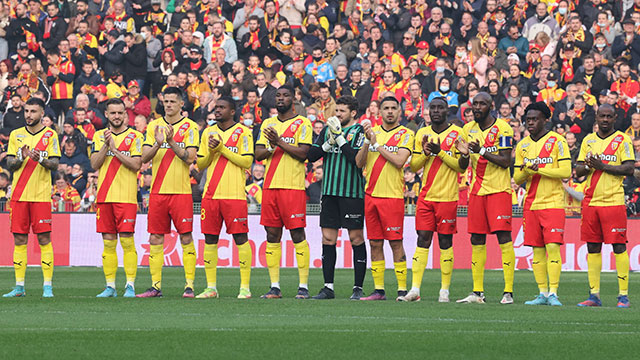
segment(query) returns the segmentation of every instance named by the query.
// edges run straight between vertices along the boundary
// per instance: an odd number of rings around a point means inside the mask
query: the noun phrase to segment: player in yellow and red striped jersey
[[[511,237],[511,218],[512,214],[511,195],[511,179],[510,172],[513,132],[509,124],[490,115],[493,100],[488,93],[482,92],[474,97],[472,107],[475,121],[467,123],[463,129],[471,154],[473,180],[471,184],[468,209],[468,231],[471,235],[473,292],[458,303],[484,303],[484,269],[486,261],[486,234],[495,234],[501,247],[505,286],[501,304],[513,304],[513,282],[515,267],[515,254]]]
[[[41,257],[41,265],[44,279],[43,292],[43,297],[53,297],[52,287],[53,265],[53,259],[54,255],[51,243],[51,171],[56,171],[61,154],[57,135],[54,130],[44,126],[41,121],[44,114],[45,103],[40,99],[35,97],[25,101],[24,112],[26,126],[17,129],[11,132],[7,152],[7,166],[13,174],[12,192],[10,206],[10,213],[11,231],[14,236],[14,250],[13,261],[16,281],[16,285],[11,292],[3,295],[5,297],[21,297],[25,296],[24,284],[27,264],[27,243],[30,230],[36,234],[40,245]]]
[[[152,280],[152,287],[137,297],[157,297],[162,296],[161,288],[162,268],[164,261],[164,234],[170,233],[172,221],[180,237],[183,251],[183,261],[186,283],[183,298],[194,298],[193,285],[195,277],[196,253],[192,235],[193,211],[193,204],[189,174],[191,164],[195,161],[199,144],[199,126],[191,120],[182,116],[183,98],[181,89],[174,87],[167,87],[163,93],[163,104],[166,115],[149,123],[143,149],[142,163],[152,160],[152,171],[153,175],[149,201],[148,226],[150,249],[149,264]]]
[[[136,130],[128,128],[128,118],[124,102],[119,97],[107,100],[105,114],[109,124],[108,128],[100,130],[95,133],[91,158],[91,167],[99,171],[98,184],[96,200],[96,230],[102,234],[104,248],[102,256],[106,285],[105,290],[96,297],[116,297],[116,275],[118,264],[116,249],[119,236],[123,252],[123,262],[126,278],[124,297],[135,297],[135,281],[138,259],[134,239],[135,226],[137,210],[137,173],[140,169],[142,162],[142,149],[143,135]]]
[[[616,111],[612,106],[605,104],[600,106],[596,114],[597,132],[587,135],[583,140],[580,150],[576,172],[576,176],[588,176],[582,206],[581,239],[587,243],[588,254],[587,259],[590,290],[590,297],[578,306],[601,306],[600,293],[600,273],[602,265],[602,243],[611,244],[614,252],[619,286],[618,307],[629,307],[628,291],[629,275],[629,256],[626,249],[627,237],[627,222],[624,191],[622,185],[624,177],[634,174],[634,153],[631,141],[627,134],[615,130],[614,125],[617,119]]]
[[[241,281],[239,299],[247,299],[251,297],[249,284],[252,258],[252,250],[248,240],[248,209],[245,192],[245,170],[250,168],[253,161],[253,137],[250,129],[234,121],[236,101],[229,97],[222,97],[215,102],[214,113],[217,123],[204,130],[198,153],[197,165],[201,172],[207,169],[207,178],[202,199],[201,214],[201,229],[205,236],[204,259],[207,287],[197,298],[218,298],[216,272],[218,260],[218,250],[217,246],[223,220],[228,234],[232,234],[238,250]]]
[[[375,288],[371,295],[359,300],[386,300],[384,285],[385,262],[383,248],[385,239],[388,240],[393,253],[394,268],[398,284],[398,297],[405,296],[407,292],[406,281],[407,274],[406,259],[402,242],[403,236],[404,206],[404,181],[403,168],[412,151],[414,140],[414,133],[409,129],[399,124],[401,109],[398,100],[394,97],[385,97],[381,103],[381,113],[383,120],[383,124],[371,128],[371,124],[366,122],[363,124],[366,138],[369,143],[361,148],[356,157],[356,163],[358,167],[366,166],[365,207],[365,222],[371,250],[371,269]]]
[[[528,305],[546,305],[561,306],[557,294],[562,265],[560,247],[563,243],[563,236],[565,225],[564,194],[562,179],[571,177],[571,159],[568,145],[564,137],[552,131],[547,130],[545,126],[551,116],[551,111],[544,102],[537,102],[525,108],[525,122],[530,135],[520,141],[516,148],[516,155],[514,180],[517,184],[527,183],[527,192],[524,204],[524,245],[533,247],[533,256],[532,269],[541,294],[533,300],[524,303]]]
[[[420,301],[420,287],[422,282],[424,270],[427,264],[433,233],[437,232],[440,251],[441,285],[439,302],[449,302],[449,289],[454,262],[453,247],[453,236],[457,231],[457,208],[459,196],[458,177],[467,168],[469,161],[468,147],[463,146],[463,129],[446,121],[449,108],[446,98],[438,97],[432,100],[429,105],[429,112],[432,125],[420,129],[417,133],[411,163],[411,169],[415,172],[423,168],[423,188],[419,195],[415,216],[417,235],[417,247],[413,256],[412,275],[413,273],[412,288],[406,296],[398,299],[402,301]],[[464,151],[462,155],[458,147]]]
[[[282,226],[290,230],[291,237],[294,244],[299,274],[299,286],[296,298],[303,299],[309,298],[308,281],[310,254],[305,232],[306,220],[305,163],[312,141],[312,126],[308,119],[295,113],[293,105],[294,89],[286,85],[277,89],[275,98],[278,115],[265,120],[262,124],[262,131],[256,144],[255,154],[258,161],[266,160],[266,169],[263,186],[263,195],[261,213],[261,222],[267,233],[267,243],[265,254],[271,282],[271,289],[262,298],[280,298],[279,270],[280,266]]]

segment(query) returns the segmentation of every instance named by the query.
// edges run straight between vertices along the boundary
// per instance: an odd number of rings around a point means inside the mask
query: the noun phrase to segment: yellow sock
[[[546,249],[548,256],[548,260],[547,265],[549,281],[549,290],[551,294],[556,294],[557,296],[562,267],[562,259],[560,249],[560,244],[555,243],[551,243],[546,245]]]
[[[590,294],[599,294],[600,290],[600,275],[602,267],[602,253],[590,253],[587,255],[588,269],[588,275],[590,290]]]
[[[27,245],[15,245],[14,248],[13,260],[14,266],[16,284],[19,285],[24,286],[27,264]]]
[[[615,255],[616,266],[619,288],[619,295],[628,295],[629,273],[629,257],[627,251],[623,252]]]
[[[484,272],[486,260],[486,245],[472,245],[472,269],[473,287],[473,291],[482,292],[484,291],[483,283],[484,281]]]
[[[535,279],[538,286],[540,292],[546,296],[548,296],[549,289],[548,282],[547,262],[547,258],[546,249],[543,247],[533,247],[533,254],[532,267]]]
[[[183,265],[185,274],[185,278],[186,282],[185,287],[189,288],[194,289],[194,284],[196,268],[196,264],[197,258],[195,246],[192,240],[189,244],[182,244],[183,256]]]
[[[371,267],[372,275],[374,283],[374,288],[377,290],[384,290],[384,283],[385,263],[384,259],[379,261],[371,261]]]
[[[440,251],[440,257],[441,279],[441,289],[448,290],[450,287],[452,277],[452,273],[454,265],[454,255],[453,248],[452,247]]]
[[[417,247],[412,260],[412,289],[419,291],[420,289],[423,277],[423,274],[428,262],[428,258],[429,250],[428,248]]]
[[[252,260],[252,249],[249,243],[245,242],[244,244],[238,245],[237,244],[239,262],[240,272],[240,287],[244,289],[249,289],[250,287],[251,266]]]
[[[271,287],[275,287],[279,288],[280,271],[281,249],[281,243],[267,243],[266,247],[265,254],[268,270],[269,275],[271,283]]]
[[[203,256],[206,277],[207,283],[207,287],[212,289],[216,289],[217,281],[217,273],[218,253],[217,244],[205,244]]]
[[[159,290],[161,289],[162,273],[162,269],[164,261],[164,248],[163,243],[159,245],[150,245],[149,265],[153,287]]]
[[[43,275],[44,285],[51,285],[53,275],[54,267],[54,254],[52,246],[53,244],[49,243],[45,245],[40,245],[41,253],[41,263],[42,271]]]
[[[309,269],[310,257],[310,252],[308,244],[306,240],[303,240],[302,242],[295,244],[296,259],[298,267],[299,275],[299,287],[304,288],[308,288]]]
[[[103,244],[104,244],[102,256],[103,270],[105,277],[106,282],[109,287],[115,288],[116,276],[118,265],[117,253],[116,252],[117,240],[111,240],[103,239]]]
[[[126,276],[126,280],[128,285],[134,286],[135,281],[137,273],[138,257],[136,248],[133,236],[129,237],[120,237],[120,241],[123,251],[123,261],[124,269]]]
[[[406,261],[402,261],[398,262],[394,262],[394,268],[397,281],[398,285],[398,291],[406,291],[407,289],[407,265]]]
[[[502,251],[502,255],[503,271],[504,279],[505,283],[504,292],[513,292],[513,288],[515,269],[515,253],[512,241],[504,244],[499,244]]]

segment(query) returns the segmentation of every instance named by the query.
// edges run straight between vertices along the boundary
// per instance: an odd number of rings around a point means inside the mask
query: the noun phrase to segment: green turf
[[[631,358],[640,352],[640,309],[615,309],[617,286],[615,273],[602,274],[603,307],[596,309],[576,308],[576,303],[585,299],[587,288],[587,273],[566,273],[562,275],[560,297],[565,306],[561,308],[522,306],[537,293],[532,272],[516,271],[516,305],[505,306],[498,304],[502,291],[502,272],[488,270],[485,280],[488,304],[482,305],[438,304],[439,271],[426,271],[422,288],[423,300],[417,303],[375,302],[356,302],[347,300],[351,290],[352,270],[337,271],[337,300],[321,302],[294,300],[297,281],[297,270],[282,270],[283,300],[260,300],[259,295],[267,290],[268,280],[266,269],[254,270],[252,280],[253,300],[236,300],[239,277],[237,269],[218,270],[220,299],[197,300],[180,298],[183,281],[182,268],[164,268],[163,290],[165,297],[161,299],[95,299],[95,295],[102,290],[104,280],[100,268],[57,268],[54,279],[55,299],[41,299],[41,276],[38,268],[29,268],[27,276],[27,297],[19,299],[0,299],[0,359],[19,358],[27,359],[160,358],[244,359],[333,358],[395,358],[400,359],[427,358],[460,359]],[[452,300],[465,296],[471,287],[470,271],[455,271],[451,296]],[[13,270],[4,267],[0,272],[0,286],[4,293],[13,285]],[[137,284],[138,291],[142,292],[150,282],[148,268],[140,268]],[[320,270],[311,270],[312,293],[320,289],[322,281]],[[390,270],[386,276],[389,296],[395,293],[395,278]],[[204,270],[198,268],[196,292],[204,288]],[[366,293],[372,290],[371,278],[367,273]],[[120,269],[119,286],[124,277]]]

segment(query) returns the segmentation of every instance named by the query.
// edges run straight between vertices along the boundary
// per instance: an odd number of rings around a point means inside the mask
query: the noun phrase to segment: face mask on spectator
[[[212,126],[217,122],[213,119],[207,119],[207,122],[208,126]]]
[[[547,83],[548,87],[554,87],[556,86],[556,82],[554,81],[548,81]]]
[[[567,10],[567,8],[558,8],[558,10],[559,14],[564,15],[566,14]]]
[[[458,51],[460,52],[456,52],[456,54],[459,58],[463,58],[466,57],[466,52],[464,51]]]
[[[449,86],[443,85],[441,86],[440,87],[440,91],[443,92],[448,92],[449,90]]]
[[[239,96],[234,96],[232,97],[235,101],[239,101],[240,100]]]
[[[605,27],[608,25],[605,23],[599,23],[598,21],[597,25],[600,27]]]
[[[283,39],[282,44],[285,45],[289,45],[290,43],[290,41],[284,41]]]
[[[146,40],[147,36],[147,33],[143,32],[140,33],[140,34],[142,38]]]
[[[596,44],[596,47],[601,48],[603,48],[607,45],[603,43],[598,43],[600,44]]]
[[[445,69],[444,67],[438,66],[436,68],[436,72],[440,73],[444,73]]]
[[[248,127],[251,127],[253,124],[253,120],[251,119],[243,119],[243,124]]]
[[[316,120],[316,115],[311,114],[306,117],[311,121],[309,122],[313,122],[312,123]]]
[[[320,62],[322,60],[322,56],[317,57],[315,56],[314,55],[313,60],[316,62]]]

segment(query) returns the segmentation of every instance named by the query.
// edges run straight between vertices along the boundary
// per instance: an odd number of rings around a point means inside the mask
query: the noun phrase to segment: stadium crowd
[[[524,108],[536,101],[544,101],[553,112],[549,127],[566,137],[574,166],[582,139],[594,130],[596,109],[606,102],[617,110],[616,128],[632,137],[637,165],[640,169],[640,83],[637,76],[640,62],[640,0],[393,0],[383,1],[361,0],[169,0],[80,0],[72,1],[9,0],[0,8],[0,109],[2,114],[0,166],[4,169],[9,132],[24,125],[24,102],[34,96],[48,104],[43,122],[58,132],[63,155],[53,181],[52,209],[70,211],[94,211],[98,176],[89,161],[94,133],[106,126],[105,101],[116,96],[125,102],[129,125],[144,134],[149,121],[163,115],[162,92],[167,86],[182,88],[184,95],[183,115],[199,123],[201,132],[215,122],[214,105],[221,96],[229,95],[238,103],[237,120],[252,129],[256,141],[263,121],[275,113],[275,90],[286,83],[296,88],[295,111],[311,120],[316,139],[328,118],[335,115],[336,99],[349,94],[359,99],[358,117],[380,125],[379,101],[390,93],[402,102],[402,125],[414,130],[430,123],[427,103],[437,96],[448,99],[450,121],[460,126],[472,120],[471,101],[482,90],[492,95],[494,116],[511,124],[516,142],[528,135],[523,124]],[[578,215],[585,177],[565,179],[567,214]],[[247,173],[247,201],[260,204],[264,166],[257,161]],[[320,203],[322,165],[309,162],[306,180],[308,203]],[[412,173],[408,166],[405,171],[405,204],[414,205],[421,187],[421,173]],[[152,169],[145,163],[139,174],[138,202],[147,207]],[[639,182],[631,177],[624,182],[629,214],[634,215],[640,195]],[[193,164],[191,175],[194,202],[200,202],[206,178]],[[11,198],[10,171],[0,172],[0,198]],[[460,175],[460,205],[466,205],[469,175]],[[513,206],[521,206],[525,190],[513,182]]]

